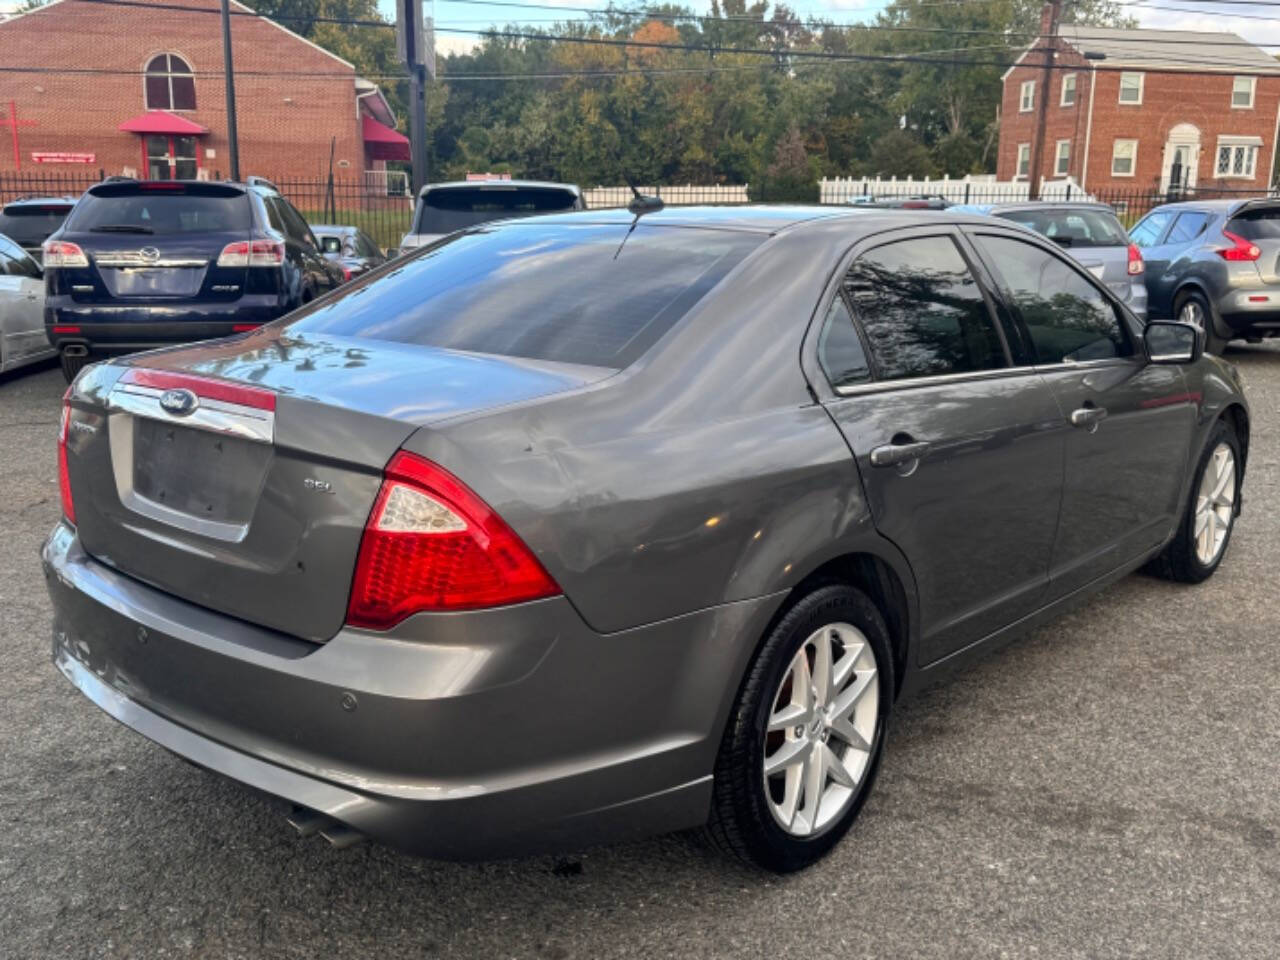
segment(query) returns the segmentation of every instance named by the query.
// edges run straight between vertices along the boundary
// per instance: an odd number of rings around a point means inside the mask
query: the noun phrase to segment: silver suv
[[[1229,340],[1241,338],[1252,341],[1280,334],[1280,201],[1257,199],[1174,202],[1155,208],[1130,231],[1131,238],[1140,248],[1147,265],[1146,280],[1151,316],[1177,318],[1206,330],[1206,350],[1219,354]]]
[[[486,222],[540,214],[557,213],[586,209],[579,186],[572,184],[534,181],[494,179],[438,183],[425,186],[419,194],[411,229],[402,240],[399,251],[402,255],[453,232]]]

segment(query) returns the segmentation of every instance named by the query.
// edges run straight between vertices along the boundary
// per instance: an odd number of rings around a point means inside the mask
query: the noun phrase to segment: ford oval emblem
[[[160,397],[160,406],[168,413],[175,416],[186,416],[195,411],[199,404],[198,398],[192,391],[185,389],[168,389]]]
[[[154,246],[143,247],[139,252],[139,256],[142,261],[149,263],[154,263],[158,261],[160,257],[160,251]]]

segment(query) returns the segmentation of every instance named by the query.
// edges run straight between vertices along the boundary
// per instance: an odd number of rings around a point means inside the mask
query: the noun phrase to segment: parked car
[[[1065,249],[1095,276],[1104,283],[1142,320],[1147,316],[1148,295],[1144,278],[1144,260],[1139,248],[1133,244],[1111,208],[1107,205],[1082,202],[1022,201],[1014,203],[961,205],[953,208],[955,212],[976,213],[998,217],[1021,224],[1047,237]]]
[[[75,199],[67,196],[55,197],[32,196],[19,198],[4,205],[0,210],[0,233],[18,243],[37,263],[41,263],[43,242],[59,228],[74,205]]]
[[[437,858],[504,856],[702,825],[729,851],[775,871],[797,870],[821,857],[848,831],[877,775],[891,709],[920,687],[1144,564],[1172,580],[1202,582],[1222,563],[1236,518],[1249,443],[1249,414],[1234,367],[1202,353],[1197,330],[1171,321],[1143,325],[1111,290],[1045,238],[991,218],[831,207],[701,208],[568,214],[470,229],[299,314],[243,336],[94,365],[79,376],[65,398],[59,454],[63,516],[43,548],[57,668],[107,713],[180,755],[299,805],[294,825],[344,844],[365,834]]]
[[[0,372],[52,357],[55,352],[47,339],[43,321],[44,283],[40,266],[25,250],[9,237],[0,234]]]
[[[1280,200],[1238,200],[1181,201],[1156,207],[1129,232],[1147,264],[1146,280],[1151,315],[1176,318],[1204,329],[1209,352],[1220,353],[1230,339],[1256,340],[1280,335]]]
[[[453,232],[495,220],[586,209],[579,186],[571,184],[517,180],[484,180],[437,183],[425,186],[418,196],[412,227],[402,240],[400,250],[401,255]]]
[[[326,225],[311,225],[320,250],[325,257],[342,269],[346,281],[363,274],[387,261],[387,256],[368,235],[355,226]]]
[[[324,258],[309,227],[297,210],[266,181],[252,178],[246,183],[115,179],[93,186],[84,193],[60,229],[43,244],[47,295],[45,321],[50,342],[58,349],[68,381],[93,357],[216,337],[253,328],[282,315],[338,286],[344,278],[341,269]]]

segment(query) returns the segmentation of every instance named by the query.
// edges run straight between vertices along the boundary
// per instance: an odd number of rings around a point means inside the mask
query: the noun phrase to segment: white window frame
[[[1136,170],[1139,140],[1131,138],[1118,138],[1113,141],[1113,149],[1111,159],[1111,177],[1133,178],[1136,174]],[[1128,172],[1121,172],[1116,170],[1117,150],[1123,144],[1132,144],[1133,149],[1130,161],[1130,168]]]
[[[1054,166],[1054,172],[1056,177],[1065,177],[1069,175],[1070,167],[1071,139],[1061,139],[1056,142]]]
[[[1073,72],[1063,74],[1062,79],[1060,97],[1060,107],[1070,107],[1075,105],[1077,93],[1077,74]],[[1067,99],[1068,80],[1071,80],[1071,100]]]
[[[1256,86],[1257,78],[1254,76],[1234,76],[1230,104],[1232,109],[1253,109],[1256,101]],[[1248,104],[1240,104],[1236,103],[1237,86],[1242,80],[1248,84]]]
[[[1034,108],[1035,100],[1035,92],[1036,80],[1027,80],[1022,82],[1020,86],[1019,103],[1019,113],[1031,112]]]
[[[1261,138],[1257,137],[1235,136],[1225,135],[1218,138],[1213,159],[1213,175],[1215,179],[1254,180],[1257,176],[1258,157],[1261,145]],[[1220,172],[1220,160],[1224,150],[1229,151],[1228,168],[1227,173]],[[1234,172],[1237,153],[1242,157],[1242,172],[1238,173]]]
[[[1120,80],[1118,92],[1118,103],[1122,105],[1131,106],[1140,106],[1143,101],[1145,81],[1145,74],[1141,72],[1131,71],[1127,71],[1120,74]],[[1123,95],[1125,88],[1125,80],[1137,77],[1137,100],[1128,100],[1124,99]]]
[[[1030,162],[1031,154],[1031,144],[1029,143],[1019,143],[1017,147],[1017,155],[1014,179],[1017,180],[1029,179]],[[1024,158],[1025,160],[1025,172],[1024,169]]]

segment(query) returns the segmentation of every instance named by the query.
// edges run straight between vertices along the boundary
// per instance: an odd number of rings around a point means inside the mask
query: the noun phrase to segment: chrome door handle
[[[1073,411],[1070,415],[1070,421],[1073,426],[1077,427],[1096,428],[1097,424],[1107,416],[1107,412],[1105,408],[1088,405]]]
[[[870,454],[870,464],[875,467],[881,467],[894,466],[916,460],[924,456],[930,446],[928,441],[888,444],[874,448]]]

